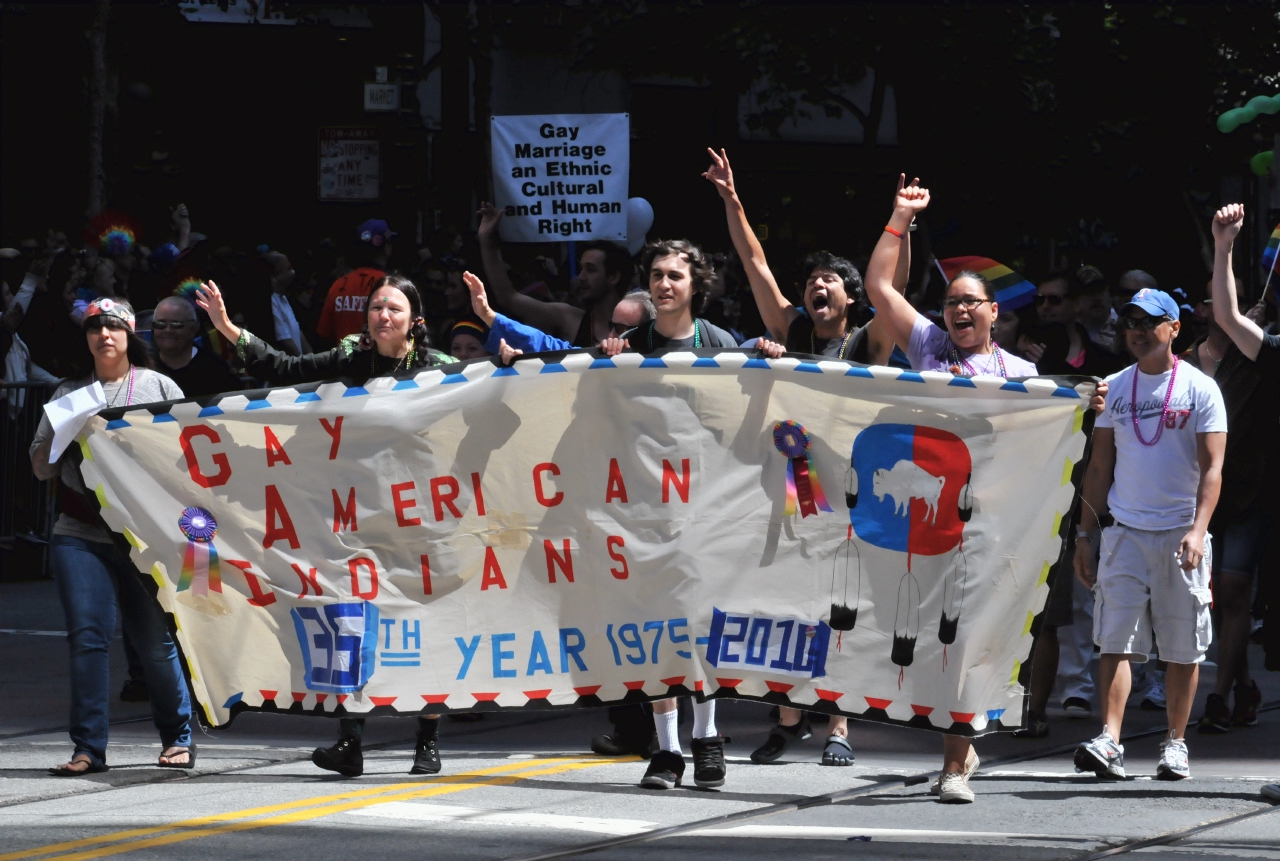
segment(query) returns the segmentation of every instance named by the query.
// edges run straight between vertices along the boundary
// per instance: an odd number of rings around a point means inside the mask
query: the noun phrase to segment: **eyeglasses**
[[[981,305],[993,301],[985,298],[980,299],[976,297],[959,297],[957,298],[948,298],[942,303],[945,310],[953,310],[961,308],[967,311],[972,311]]]
[[[1157,317],[1151,316],[1145,316],[1140,318],[1128,317],[1122,317],[1118,322],[1119,327],[1124,330],[1138,330],[1151,331],[1166,322],[1171,322],[1170,318],[1166,316]]]
[[[191,325],[194,325],[195,321],[167,321],[153,320],[150,327],[154,331],[162,331],[168,329],[181,329]]]
[[[629,324],[619,322],[611,320],[609,326],[611,334],[620,334],[629,330],[634,327]]]
[[[1058,294],[1037,294],[1034,298],[1034,304],[1038,307],[1048,305],[1056,307],[1060,305],[1065,301],[1065,297]]]

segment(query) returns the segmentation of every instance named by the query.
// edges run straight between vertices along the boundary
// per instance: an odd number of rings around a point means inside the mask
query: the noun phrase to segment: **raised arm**
[[[496,304],[518,320],[568,340],[574,337],[581,322],[583,311],[565,303],[544,302],[518,292],[511,281],[497,244],[497,227],[503,215],[503,211],[484,201],[479,211],[481,219],[477,233],[486,283],[493,291]]]
[[[883,365],[888,362],[894,347],[894,338],[883,319],[877,315],[868,323],[866,335],[868,342],[867,351],[869,365]],[[904,232],[901,240],[902,248],[893,277],[893,289],[904,296],[908,285],[911,261],[911,232]],[[905,174],[900,174],[898,185],[899,193],[905,185]]]
[[[774,339],[785,344],[788,329],[800,312],[783,296],[767,263],[764,251],[746,217],[744,208],[736,193],[732,171],[726,152],[722,149],[719,154],[707,148],[713,164],[701,175],[713,184],[724,201],[729,232],[735,249],[742,263],[762,320]]]
[[[892,215],[872,253],[865,279],[868,298],[876,310],[876,317],[895,343],[907,351],[912,329],[919,315],[917,311],[897,289],[895,283],[909,227],[916,215],[927,207],[930,201],[929,191],[919,186],[917,179],[910,185],[900,188],[896,196]]]
[[[1211,287],[1214,317],[1218,324],[1228,335],[1239,350],[1250,360],[1256,360],[1263,340],[1263,332],[1258,325],[1239,311],[1232,265],[1232,253],[1234,241],[1241,229],[1244,217],[1244,208],[1242,204],[1232,204],[1219,209],[1212,220],[1212,230],[1214,241],[1214,260]]]

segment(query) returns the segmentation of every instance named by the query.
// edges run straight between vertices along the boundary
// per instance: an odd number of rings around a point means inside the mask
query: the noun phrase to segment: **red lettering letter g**
[[[201,469],[191,441],[193,437],[200,436],[207,437],[213,445],[220,443],[220,438],[216,431],[206,426],[198,425],[184,428],[180,435],[180,444],[185,457],[190,476],[194,482],[203,487],[210,488],[223,485],[229,480],[232,471],[226,455],[220,452],[212,453],[212,462],[219,469],[214,476],[205,475]]]

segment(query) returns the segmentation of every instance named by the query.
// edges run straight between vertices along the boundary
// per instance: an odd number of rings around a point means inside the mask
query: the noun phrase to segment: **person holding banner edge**
[[[648,324],[601,341],[600,350],[605,356],[612,357],[631,347],[645,354],[664,349],[737,348],[737,343],[729,333],[696,316],[702,309],[714,271],[701,249],[687,240],[669,240],[650,243],[641,254],[641,271],[645,273],[657,317]],[[678,734],[678,703],[674,697],[652,702],[659,749],[654,753],[640,785],[647,788],[669,789],[681,784],[685,766]],[[718,734],[715,724],[715,700],[700,701],[693,701],[694,721],[692,746],[695,785],[705,788],[721,787],[725,781],[724,739]]]
[[[107,771],[106,753],[109,726],[110,644],[118,614],[142,665],[154,717],[164,748],[157,764],[166,768],[193,769],[197,752],[190,733],[191,705],[176,646],[150,580],[143,577],[127,554],[119,548],[86,489],[77,466],[65,454],[52,464],[49,459],[55,431],[47,414],[42,417],[30,450],[33,473],[40,480],[58,479],[60,515],[54,527],[50,553],[69,635],[71,696],[70,734],[76,748],[70,762],[49,770],[53,775],[71,777]],[[119,299],[99,298],[87,305],[82,324],[95,371],[85,379],[66,382],[53,393],[53,401],[75,390],[100,383],[108,409],[183,398],[183,392],[168,378],[154,371],[147,346],[134,332],[135,315],[130,305]]]
[[[373,282],[367,298],[364,334],[348,337],[335,349],[295,357],[276,350],[246,330],[232,324],[219,288],[213,281],[204,282],[196,293],[196,303],[208,313],[212,323],[235,347],[250,373],[267,377],[272,384],[330,379],[345,376],[360,381],[454,361],[430,349],[430,339],[422,314],[422,304],[417,288],[408,278],[386,274]],[[362,735],[365,718],[340,718],[338,742],[334,746],[313,750],[312,760],[317,766],[352,778],[363,774]],[[414,759],[409,774],[436,774],[442,769],[439,751],[439,715],[419,715]]]

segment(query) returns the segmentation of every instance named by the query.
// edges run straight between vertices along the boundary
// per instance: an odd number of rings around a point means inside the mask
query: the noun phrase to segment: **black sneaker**
[[[1209,694],[1206,701],[1203,715],[1198,723],[1198,731],[1203,734],[1224,734],[1229,732],[1232,715],[1224,697],[1216,694]]]
[[[413,764],[410,770],[409,774],[435,774],[441,771],[441,761],[438,746],[438,739],[433,737],[425,738],[419,733],[417,740]]]
[[[751,754],[750,758],[753,763],[760,764],[772,763],[780,758],[790,744],[803,738],[801,725],[799,724],[790,727],[779,725],[774,727],[766,741]],[[806,722],[802,720],[802,724]]]
[[[144,703],[149,702],[149,693],[147,685],[144,679],[137,679],[129,678],[124,684],[120,694],[120,701],[127,702]]]
[[[640,787],[655,789],[669,789],[680,786],[685,767],[682,755],[669,751],[659,750],[651,759],[647,770],[640,783]]]
[[[726,769],[723,746],[725,739],[721,736],[691,740],[695,783],[698,787],[713,788],[722,786],[725,782]]]
[[[347,777],[357,777],[363,774],[363,760],[360,737],[348,735],[342,737],[334,746],[327,748],[318,748],[313,751],[312,762],[320,768],[337,772]]]

